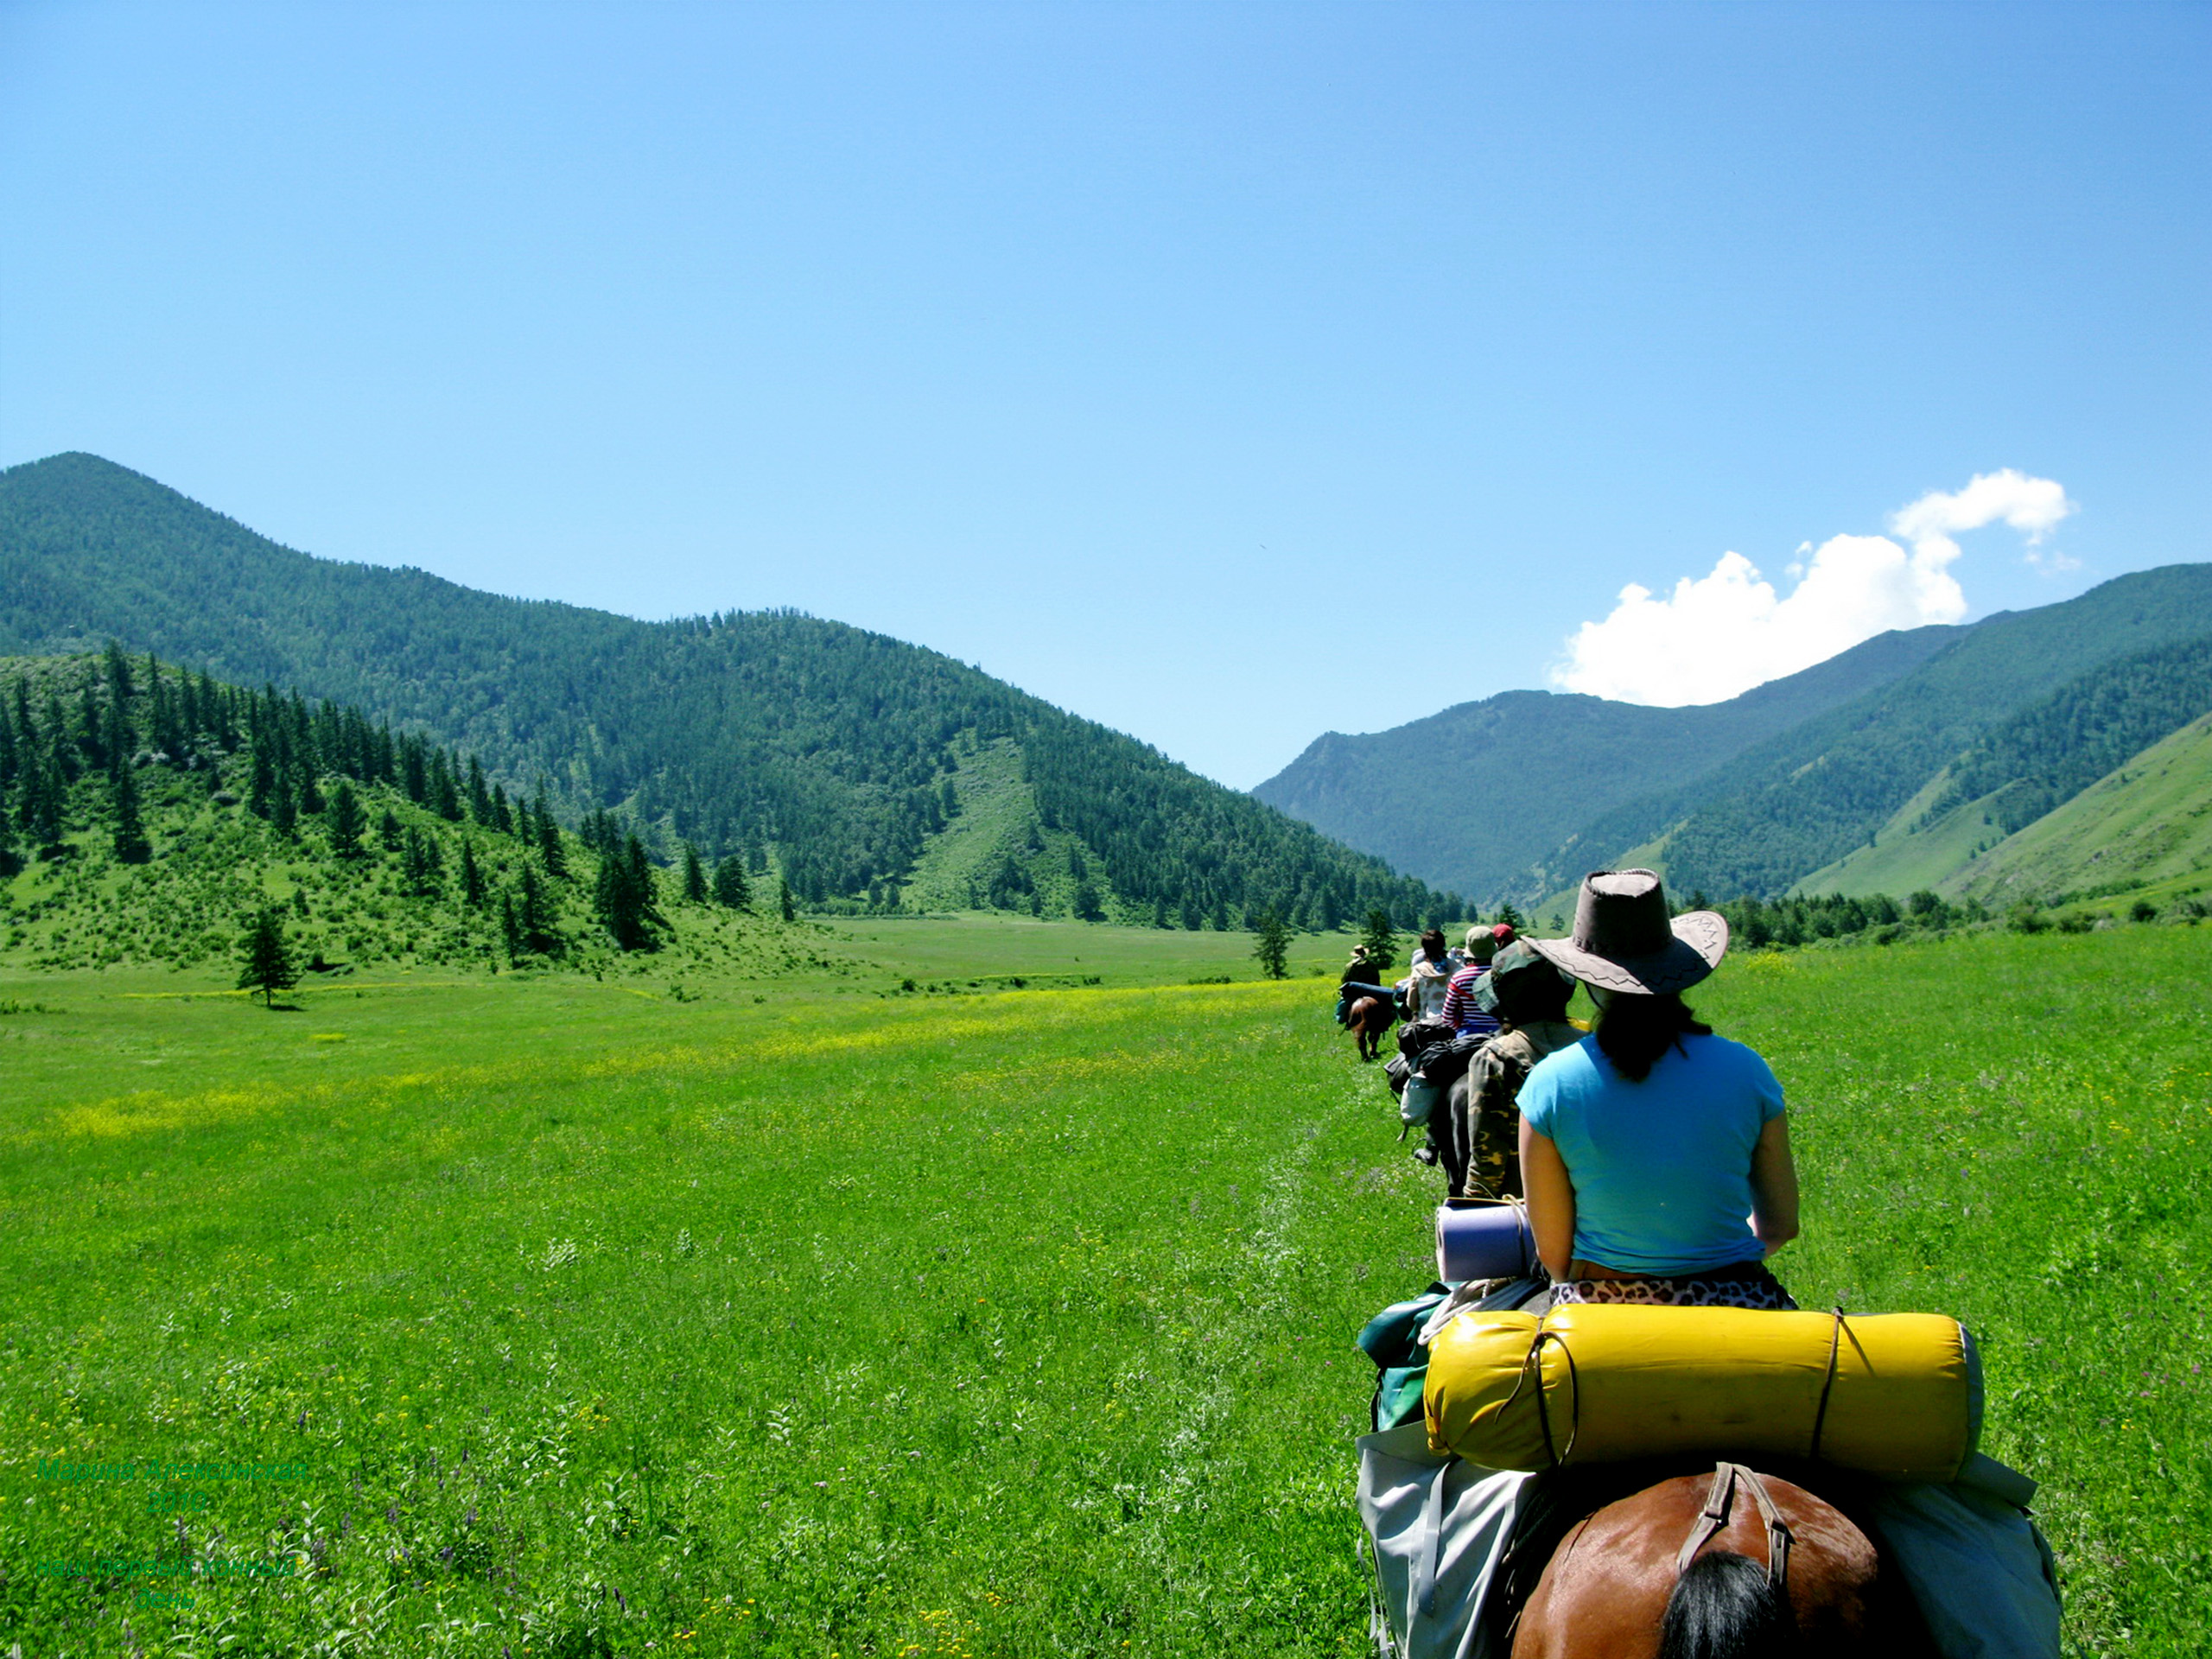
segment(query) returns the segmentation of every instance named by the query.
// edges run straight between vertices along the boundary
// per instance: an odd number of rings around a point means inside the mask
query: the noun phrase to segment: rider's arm
[[[1764,1246],[1764,1254],[1770,1255],[1799,1234],[1799,1188],[1788,1135],[1787,1114],[1779,1114],[1765,1122],[1753,1152],[1751,1175],[1753,1207],[1750,1221],[1752,1231]]]
[[[1522,1181],[1529,1222],[1539,1255],[1554,1281],[1564,1282],[1569,1275],[1575,1230],[1575,1197],[1567,1167],[1553,1141],[1534,1128],[1524,1116],[1520,1126],[1520,1154]]]

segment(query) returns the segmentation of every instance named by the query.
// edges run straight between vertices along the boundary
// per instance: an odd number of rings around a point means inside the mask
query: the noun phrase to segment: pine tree
[[[26,770],[17,811],[24,838],[35,849],[59,844],[63,832],[64,786],[59,767],[51,759],[32,753]]]
[[[534,816],[537,823],[537,838],[540,857],[547,874],[555,879],[563,878],[569,874],[558,825],[548,805],[543,791],[541,788],[537,796]]]
[[[332,853],[340,859],[353,860],[363,856],[361,838],[365,824],[365,816],[350,782],[341,778],[332,793],[328,805],[328,828]]]
[[[118,861],[128,864],[145,863],[152,858],[152,849],[144,831],[134,771],[127,757],[120,760],[111,770],[111,790],[114,817],[113,851]]]
[[[664,924],[656,903],[652,868],[640,839],[632,833],[623,843],[611,849],[602,856],[594,899],[599,917],[620,949],[626,951],[648,951],[658,946],[655,926]]]
[[[486,884],[474,851],[473,839],[463,836],[460,875],[463,901],[471,909],[481,909],[486,896]]]
[[[687,902],[702,904],[708,900],[709,894],[705,870],[696,848],[687,841],[684,844],[684,863],[683,880],[683,897]]]
[[[1272,908],[1262,912],[1255,925],[1255,954],[1267,978],[1280,980],[1287,977],[1287,956],[1289,930]]]
[[[779,877],[779,906],[781,918],[786,923],[796,921],[797,912],[794,897],[788,880]]]
[[[418,897],[435,897],[440,889],[437,877],[440,863],[435,839],[411,827],[405,831],[402,862],[402,880],[406,891]]]
[[[520,939],[515,908],[510,893],[503,892],[500,897],[500,924],[506,954],[511,963],[518,961],[521,951]]]
[[[265,820],[272,817],[276,781],[265,749],[257,742],[251,760],[251,769],[247,801],[248,810]]]
[[[550,956],[559,955],[565,945],[546,887],[535,869],[525,862],[523,872],[521,905],[514,920],[522,949],[531,953]]]
[[[713,887],[714,896],[717,902],[731,909],[744,910],[750,906],[751,894],[741,854],[734,852],[719,861],[715,871]]]
[[[1386,973],[1395,963],[1395,935],[1389,912],[1377,908],[1369,912],[1362,943],[1366,949],[1370,965],[1376,975]]]
[[[383,849],[389,853],[399,851],[404,842],[404,828],[396,815],[388,808],[382,813],[378,824],[378,838]]]
[[[266,1004],[273,1007],[273,993],[296,986],[298,976],[280,919],[272,907],[263,906],[248,925],[240,946],[242,969],[238,987],[263,992]]]

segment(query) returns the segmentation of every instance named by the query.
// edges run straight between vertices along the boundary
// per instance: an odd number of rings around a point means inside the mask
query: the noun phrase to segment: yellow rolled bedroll
[[[1929,1314],[1851,1315],[1716,1307],[1682,1308],[1597,1304],[1561,1306],[1545,1315],[1470,1312],[1452,1321],[1433,1340],[1423,1402],[1431,1449],[1495,1469],[1527,1470],[1682,1453],[1777,1456],[1822,1461],[1891,1479],[1950,1482],[1975,1449],[1981,1412],[1981,1378],[1971,1338],[1956,1320]]]

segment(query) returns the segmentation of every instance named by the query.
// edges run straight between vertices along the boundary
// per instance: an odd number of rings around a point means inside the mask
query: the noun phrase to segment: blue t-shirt
[[[1556,1145],[1569,1174],[1576,1198],[1575,1257],[1624,1271],[1675,1275],[1761,1258],[1764,1249],[1750,1229],[1751,1155],[1765,1122],[1785,1110],[1782,1089],[1767,1064],[1749,1047],[1716,1036],[1685,1036],[1682,1052],[1669,1048],[1641,1084],[1624,1077],[1605,1056],[1593,1036],[1548,1056],[1532,1068],[1517,1101],[1523,1118]]]

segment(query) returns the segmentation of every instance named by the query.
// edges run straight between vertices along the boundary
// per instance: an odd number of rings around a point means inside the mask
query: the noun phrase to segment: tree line
[[[64,862],[83,850],[72,835],[101,835],[117,862],[139,866],[158,857],[143,806],[148,779],[189,785],[219,808],[239,808],[279,839],[344,867],[388,860],[405,895],[494,917],[509,959],[559,958],[575,940],[563,894],[589,893],[589,915],[622,951],[656,950],[667,934],[668,887],[683,901],[752,910],[756,883],[736,855],[710,865],[688,843],[674,872],[658,869],[640,835],[605,811],[590,816],[575,836],[560,826],[542,786],[528,800],[488,778],[479,760],[326,699],[315,703],[268,685],[254,692],[111,644],[97,657],[45,659],[20,665],[0,699],[0,876],[13,876],[31,861]],[[779,882],[776,901],[788,920],[791,900]]]

